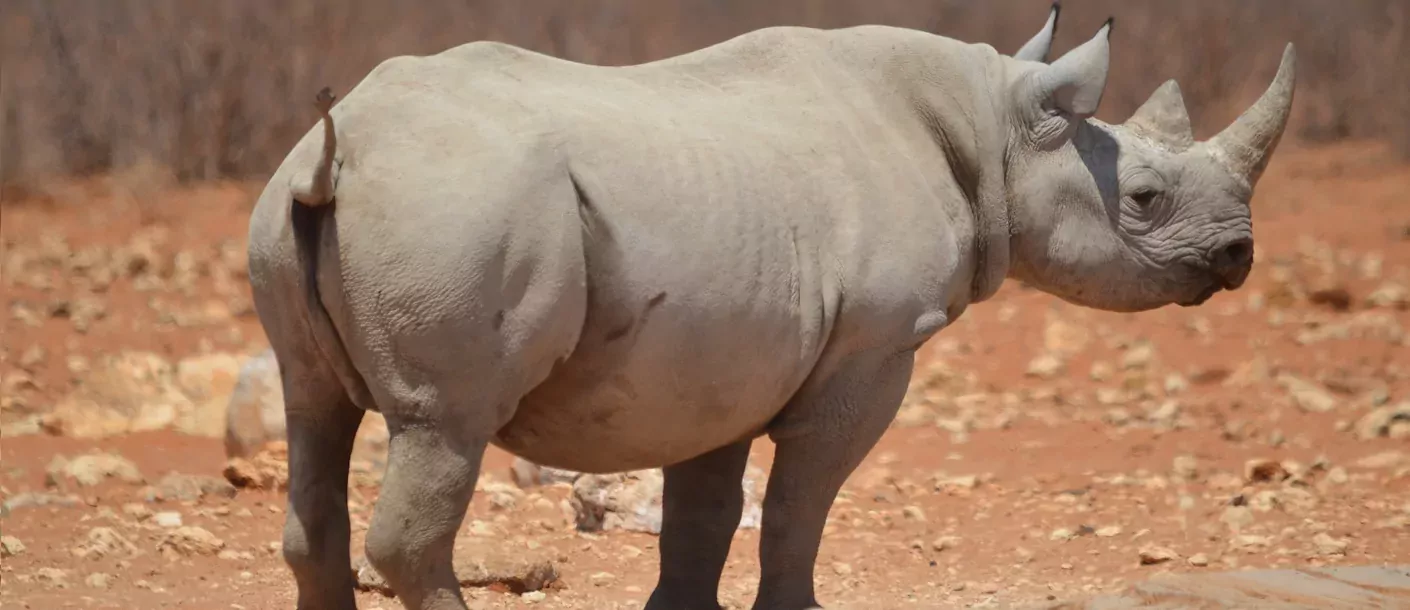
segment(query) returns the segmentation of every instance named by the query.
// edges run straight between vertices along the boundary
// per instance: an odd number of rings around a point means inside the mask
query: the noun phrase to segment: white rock
[[[233,498],[237,490],[233,485],[223,478],[206,475],[193,475],[177,473],[169,473],[156,483],[155,489],[162,499],[169,501],[195,501],[208,496],[224,498]]]
[[[1173,463],[1173,470],[1175,475],[1181,479],[1190,480],[1195,480],[1198,476],[1198,463],[1196,458],[1191,455],[1179,455],[1174,458]]]
[[[497,482],[490,482],[480,490],[488,496],[492,510],[506,510],[514,508],[525,495],[523,491],[513,485]]]
[[[205,529],[193,526],[187,526],[178,528],[166,534],[158,545],[158,550],[165,558],[172,559],[202,555],[215,555],[226,546],[224,542]]]
[[[153,513],[144,503],[127,503],[122,506],[122,510],[123,514],[128,516],[139,522],[149,519]]]
[[[1355,427],[1358,438],[1367,439],[1389,436],[1392,424],[1398,421],[1410,421],[1410,401],[1405,401],[1395,405],[1379,407],[1371,411],[1357,421]]]
[[[226,548],[218,552],[217,555],[219,559],[231,561],[251,561],[255,558],[252,553],[248,551],[242,551]]]
[[[596,572],[589,576],[589,582],[594,586],[600,587],[607,586],[613,583],[616,578],[612,573],[606,572]]]
[[[225,431],[227,405],[231,399],[240,371],[240,359],[232,354],[214,353],[190,357],[177,362],[175,370],[175,383],[190,403],[189,408],[179,414],[175,424],[177,430],[186,434],[209,437],[220,437]]]
[[[942,537],[935,539],[932,543],[933,550],[940,552],[952,549],[958,546],[960,539],[954,536],[942,536]]]
[[[1395,450],[1389,450],[1365,456],[1354,463],[1358,468],[1375,469],[1391,468],[1397,466],[1410,460],[1405,453]]]
[[[225,410],[225,444],[227,457],[250,457],[268,442],[286,439],[286,435],[282,389],[277,360],[272,349],[268,348],[244,362],[240,367]]]
[[[102,358],[95,367],[82,376],[79,387],[57,403],[45,421],[45,427],[55,433],[78,438],[93,438],[131,432],[160,429],[173,425],[179,413],[191,410],[191,402],[174,384],[174,366],[155,352],[128,351]]]
[[[1330,469],[1327,474],[1326,480],[1334,484],[1346,484],[1349,480],[1349,476],[1344,467],[1337,466]]]
[[[50,567],[42,567],[35,571],[34,577],[36,581],[45,583],[52,587],[62,589],[68,587],[67,579],[69,574],[68,570]]]
[[[1090,342],[1092,334],[1086,325],[1070,323],[1051,315],[1044,330],[1044,345],[1046,350],[1052,353],[1071,355],[1084,351]]]
[[[1254,516],[1251,510],[1248,506],[1228,506],[1221,515],[1220,521],[1226,525],[1232,532],[1237,533],[1254,522]]]
[[[156,512],[152,517],[152,521],[158,526],[164,528],[178,528],[182,526],[183,522],[182,516],[179,512],[171,511]]]
[[[1185,391],[1189,387],[1189,383],[1183,376],[1177,373],[1170,373],[1165,377],[1164,384],[1164,389],[1167,394],[1172,395],[1178,394]]]
[[[1174,551],[1166,547],[1151,545],[1140,548],[1138,555],[1141,565],[1152,565],[1164,563],[1179,557]]]
[[[1319,552],[1324,555],[1345,555],[1349,545],[1349,541],[1345,539],[1338,539],[1331,536],[1325,532],[1320,532],[1313,537],[1312,542]]]
[[[20,555],[26,552],[26,547],[21,540],[13,536],[5,535],[0,536],[0,557],[12,557]]]
[[[515,484],[522,489],[557,483],[572,483],[583,473],[540,465],[516,456],[512,462],[510,471],[511,477]]]
[[[1374,290],[1366,297],[1366,303],[1372,307],[1403,310],[1410,309],[1410,291],[1401,285],[1387,282]]]
[[[1291,396],[1297,406],[1307,412],[1322,413],[1330,411],[1336,408],[1337,402],[1336,398],[1318,384],[1307,381],[1293,375],[1284,373],[1278,376],[1277,381]]]
[[[924,511],[921,507],[913,505],[909,505],[904,507],[902,511],[903,517],[910,521],[925,522],[926,518]]]
[[[664,479],[661,469],[650,469],[614,474],[583,474],[574,480],[570,502],[578,529],[582,531],[601,531],[622,530],[659,534],[661,525],[661,503]],[[761,494],[755,490],[760,486],[755,482],[762,479],[763,471],[752,466],[747,468],[742,484],[745,505],[738,529],[750,529],[759,527],[762,517]]]
[[[114,478],[127,483],[142,483],[144,479],[134,463],[119,455],[108,453],[89,453],[69,459],[56,455],[46,469],[46,476],[49,484],[57,484],[66,480],[72,480],[82,487],[94,486],[109,478]]]
[[[1132,370],[1138,370],[1148,368],[1154,357],[1154,347],[1150,342],[1142,341],[1130,347],[1123,355],[1121,359],[1121,365],[1123,369]]]
[[[606,474],[585,474],[575,480],[570,501],[574,509],[578,528],[583,531],[601,531],[620,530],[644,532],[659,534],[661,525],[661,501],[664,478],[660,468],[622,473]]]
[[[1249,534],[1239,534],[1232,537],[1229,542],[1231,548],[1249,550],[1269,547],[1272,543],[1272,539],[1268,536]]]
[[[221,420],[227,458],[250,458],[271,444],[287,440],[282,387],[277,360],[272,349],[267,349],[240,362],[232,386],[225,390],[231,363],[227,357],[214,357],[205,361],[184,362],[188,384],[198,389],[204,383],[188,381],[209,375],[221,382],[209,384],[219,390],[196,397],[205,401],[199,410],[202,415],[190,418],[194,425],[204,427],[217,417]],[[380,462],[384,458],[388,436],[385,420],[379,413],[370,413],[365,416],[357,434],[358,442],[354,449],[354,455]]]
[[[112,556],[127,557],[137,555],[139,551],[135,544],[114,529],[107,527],[95,527],[90,530],[82,542],[70,552],[77,558],[99,559]]]
[[[1111,378],[1114,374],[1114,369],[1108,362],[1097,361],[1092,364],[1089,371],[1089,378],[1094,381],[1105,381]]]
[[[1054,378],[1062,373],[1065,368],[1065,364],[1059,356],[1055,354],[1048,353],[1039,356],[1030,361],[1026,370],[1026,374],[1031,377],[1046,379]]]

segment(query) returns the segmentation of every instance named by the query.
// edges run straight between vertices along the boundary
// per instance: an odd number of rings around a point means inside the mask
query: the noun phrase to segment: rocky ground
[[[1013,284],[927,345],[906,405],[889,433],[850,480],[832,512],[818,568],[819,596],[831,608],[1014,607],[1119,591],[1159,573],[1410,563],[1410,205],[1410,167],[1392,165],[1378,148],[1347,147],[1279,153],[1255,200],[1258,261],[1247,287],[1198,307],[1127,315],[1082,310]],[[0,356],[0,498],[0,608],[290,608],[294,588],[278,552],[284,508],[279,443],[227,465],[225,414],[243,364],[266,347],[245,286],[243,250],[251,189],[239,184],[176,190],[123,176],[59,187],[38,200],[6,205],[3,226],[4,343]],[[651,530],[652,473],[572,482],[527,482],[513,475],[510,456],[492,451],[457,552],[458,569],[474,608],[640,608],[654,581],[656,539]],[[369,424],[355,465],[351,493],[356,558],[377,491],[385,433]],[[758,529],[747,518],[734,547],[721,596],[730,608],[748,608],[756,582]],[[373,571],[360,570],[362,608],[398,608]],[[755,490],[769,464],[771,445],[764,438],[755,444]]]

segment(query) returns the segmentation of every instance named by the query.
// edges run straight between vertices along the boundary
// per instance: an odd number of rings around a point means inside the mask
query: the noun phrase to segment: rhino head
[[[1283,134],[1293,100],[1295,56],[1291,43],[1286,47],[1277,75],[1264,94],[1228,127],[1208,141],[1196,142],[1178,85],[1172,79],[1159,88],[1125,123],[1113,125],[1093,119],[1108,77],[1110,20],[1094,38],[1048,65],[1014,60],[1004,80],[1010,102],[1005,185],[1009,211],[1010,276],[1075,304],[1112,311],[1142,311],[1170,304],[1200,305],[1220,290],[1234,290],[1244,283],[1253,262],[1254,246],[1249,203],[1253,189]]]

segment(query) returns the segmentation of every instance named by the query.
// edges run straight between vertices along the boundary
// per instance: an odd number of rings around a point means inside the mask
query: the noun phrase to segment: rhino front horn
[[[1260,98],[1228,127],[1210,140],[1212,151],[1224,161],[1232,174],[1245,180],[1251,188],[1261,176],[1278,144],[1287,123],[1294,97],[1296,58],[1293,44],[1289,43],[1286,47],[1277,73],[1269,87]]]

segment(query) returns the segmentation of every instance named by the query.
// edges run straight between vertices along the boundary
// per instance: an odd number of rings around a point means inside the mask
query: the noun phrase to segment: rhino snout
[[[1241,237],[1224,241],[1212,248],[1204,261],[1190,264],[1193,270],[1208,279],[1192,287],[1196,292],[1177,302],[1181,306],[1189,307],[1201,305],[1214,295],[1222,290],[1234,290],[1240,287],[1246,280],[1253,262],[1253,242],[1251,238]]]
[[[1232,290],[1239,288],[1247,278],[1253,262],[1254,251],[1253,240],[1247,237],[1239,237],[1223,243],[1211,251],[1209,262],[1209,268],[1222,288]]]

